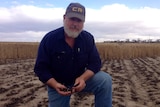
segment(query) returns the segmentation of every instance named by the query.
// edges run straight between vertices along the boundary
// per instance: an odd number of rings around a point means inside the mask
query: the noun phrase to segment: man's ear
[[[66,16],[66,15],[64,13],[63,18],[64,20]]]

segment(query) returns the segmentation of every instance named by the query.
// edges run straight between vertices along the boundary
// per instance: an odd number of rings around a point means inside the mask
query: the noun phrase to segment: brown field
[[[25,42],[0,42],[0,64],[5,63],[12,61],[14,61],[18,59],[26,59],[35,58],[36,54],[37,54],[37,50],[39,43]]]
[[[114,47],[111,48],[110,44],[105,46],[101,47],[97,45],[99,51],[101,55],[103,65],[101,69],[102,70],[109,73],[112,77],[113,83],[112,88],[113,86],[113,107],[160,107],[160,57],[159,53],[160,49],[160,45],[158,44],[145,45],[143,44],[138,45],[134,44],[127,45],[131,48],[123,48],[128,46],[125,44],[114,44]],[[36,46],[33,50],[29,50],[32,46],[30,48],[24,44],[23,46],[19,45],[20,48],[14,47],[14,49],[7,47],[7,49],[0,44],[0,59],[1,63],[0,68],[0,107],[47,107],[48,101],[47,97],[47,93],[45,85],[41,83],[35,75],[33,71],[34,64],[36,59],[29,59],[30,57],[26,55],[32,55],[31,58],[35,57],[37,49]],[[71,98],[71,107],[94,107],[94,95],[87,93],[82,93],[80,94],[74,94]],[[7,52],[6,51],[8,49],[12,50],[17,49],[17,51],[14,51],[12,54]],[[24,51],[22,55],[24,57],[21,57],[21,51]],[[141,50],[146,51],[143,55]],[[1,54],[5,49],[6,53]],[[124,49],[119,52],[118,48],[119,49]],[[109,54],[109,50],[113,52]],[[23,50],[19,51],[22,48],[24,48]],[[36,44],[30,44],[31,46]],[[142,48],[138,48],[139,45]],[[15,55],[11,55],[15,52]],[[131,57],[127,57],[128,54]],[[14,59],[13,56],[17,56]],[[25,45],[27,48],[25,50]],[[135,50],[131,49],[135,48]],[[135,45],[137,48],[136,50]],[[7,56],[4,55],[7,54]],[[101,45],[103,44],[98,44]],[[3,59],[2,57],[3,54]]]
[[[130,59],[141,57],[139,58],[152,57],[160,56],[160,43],[98,43],[96,44],[102,59]]]

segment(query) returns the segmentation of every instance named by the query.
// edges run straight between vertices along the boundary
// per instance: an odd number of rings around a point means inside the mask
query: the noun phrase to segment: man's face
[[[64,15],[64,28],[65,32],[67,35],[68,36],[74,38],[78,37],[78,36],[82,30],[83,29],[84,21],[82,21],[79,19],[74,17],[70,18],[68,18],[68,17]]]

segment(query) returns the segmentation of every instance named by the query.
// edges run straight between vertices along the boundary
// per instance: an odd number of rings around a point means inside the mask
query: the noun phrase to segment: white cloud
[[[50,3],[49,3],[44,4],[48,7],[53,7],[54,5]]]
[[[39,20],[45,21],[49,21],[62,18],[62,16],[60,16],[64,13],[64,9],[60,8],[41,8],[29,5],[20,5],[22,6],[13,7],[8,9],[6,8],[0,8],[0,14],[1,12],[0,16],[1,15],[0,19],[2,18],[3,20],[7,18],[8,19],[12,20],[13,21],[18,21],[19,19],[21,20],[25,20],[22,18],[29,18]]]
[[[87,20],[90,21],[95,21],[112,22],[119,22],[136,21],[141,21],[148,24],[148,23],[151,24],[155,25],[157,23],[160,18],[160,9],[157,9],[148,7],[144,7],[137,9],[128,8],[127,6],[119,4],[112,4],[114,5],[109,5],[103,6],[100,10],[88,9],[88,15]]]
[[[159,39],[160,37],[160,9],[152,8],[148,7],[134,8],[130,8],[122,4],[113,4],[111,5],[106,5],[99,9],[98,10],[89,8],[86,9],[87,12],[86,15],[85,29],[92,33],[95,37],[96,41],[112,40],[125,39],[138,39],[136,38],[145,39]],[[63,25],[63,15],[65,11],[65,8],[42,8],[31,5],[19,5],[19,6],[8,8],[0,8],[0,33],[1,41],[36,41],[40,41],[44,34],[51,30],[61,26]]]
[[[34,4],[35,2],[36,1],[30,0],[29,3]]]
[[[41,32],[27,31],[23,31],[25,32],[21,32],[9,33],[0,33],[0,34],[2,37],[1,36],[1,41],[15,41],[13,42],[20,41],[28,41],[37,42],[41,41],[41,40],[43,37],[47,32]]]
[[[14,0],[10,2],[12,3],[10,4],[18,5],[19,3],[20,2]]]

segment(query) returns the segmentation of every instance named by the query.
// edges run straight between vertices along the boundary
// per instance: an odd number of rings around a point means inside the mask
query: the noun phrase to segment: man
[[[83,26],[85,21],[85,7],[78,3],[71,3],[67,8],[63,18],[64,27],[59,28],[48,33],[44,37],[41,42],[39,47],[38,54],[34,70],[37,75],[41,81],[47,85],[49,100],[49,107],[69,107],[70,97],[72,93],[84,91],[85,92],[92,92],[95,96],[95,107],[112,107],[112,82],[111,77],[107,73],[100,71],[101,65],[101,61],[95,45],[93,36],[88,32],[83,30]]]

